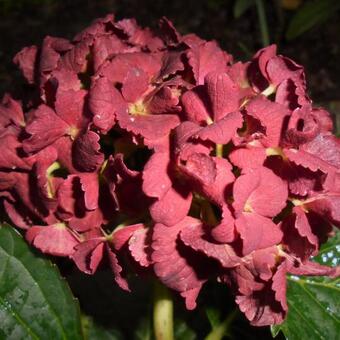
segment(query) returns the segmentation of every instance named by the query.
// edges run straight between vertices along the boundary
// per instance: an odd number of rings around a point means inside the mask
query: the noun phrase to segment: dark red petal
[[[288,109],[282,105],[271,101],[263,96],[259,96],[250,101],[246,106],[247,114],[255,118],[260,121],[261,125],[265,128],[266,137],[263,142],[265,146],[272,147],[279,146],[281,139],[281,134],[284,120],[290,113]]]
[[[186,159],[185,164],[179,166],[182,171],[188,176],[193,179],[198,181],[203,184],[208,185],[212,185],[216,178],[217,172],[216,165],[212,157],[202,153],[193,153]]]
[[[240,262],[240,258],[236,254],[234,250],[231,245],[225,244],[217,244],[210,240],[206,229],[199,220],[195,220],[197,221],[186,225],[180,232],[180,237],[184,244],[188,246],[197,251],[203,252],[206,255],[220,262],[221,265],[226,268],[231,268],[237,266]]]
[[[188,290],[180,293],[180,294],[185,300],[186,307],[188,310],[192,310],[196,308],[197,304],[196,305],[196,300],[198,296],[200,291],[203,284],[199,286],[199,287]]]
[[[54,147],[50,146],[37,153],[36,156],[37,159],[34,167],[35,173],[34,173],[36,181],[37,188],[38,194],[46,206],[48,209],[55,208],[56,201],[55,198],[55,193],[57,189],[57,182],[51,173],[50,174],[49,168],[57,159],[57,151]]]
[[[207,126],[200,130],[197,134],[193,135],[193,138],[198,138],[202,140],[208,140],[213,142],[217,144],[227,144],[236,134],[237,129],[241,128],[243,124],[243,119],[241,113],[237,111],[228,114],[221,119]]]
[[[292,149],[284,149],[283,151],[288,160],[292,162],[297,165],[301,165],[301,166],[310,170],[313,172],[320,170],[324,173],[334,172],[336,168],[329,163],[320,158],[323,157],[320,153],[315,155],[308,152],[302,150]]]
[[[197,273],[191,263],[187,261],[185,250],[181,247],[184,247],[178,241],[178,234],[191,223],[196,224],[198,220],[188,217],[171,228],[168,228],[161,224],[156,224],[154,227],[152,247],[153,248],[152,259],[156,276],[160,279],[163,284],[170,288],[180,292],[185,292],[194,289],[199,289],[206,280],[199,275]]]
[[[80,270],[85,273],[90,274],[94,274],[96,271],[103,257],[104,251],[104,243],[102,238],[97,238],[95,239],[91,239],[86,241],[79,244],[75,247],[75,251],[72,256],[72,259]]]
[[[304,85],[305,83],[305,78],[304,71],[303,67],[297,64],[289,58],[281,56],[273,56],[268,62],[266,66],[266,72],[268,76],[270,83],[274,85],[277,85],[287,79],[293,79],[296,83]]]
[[[172,183],[168,173],[168,168],[170,160],[170,155],[165,152],[155,152],[146,164],[143,171],[143,190],[146,195],[152,197],[158,198],[162,198],[171,187]]]
[[[73,235],[65,226],[61,226],[57,224],[58,225],[42,226],[35,226],[27,230],[26,236],[27,240],[44,253],[56,256],[71,256],[74,252],[74,248],[79,242]]]
[[[127,45],[117,37],[114,35],[103,35],[95,38],[93,46],[93,53],[94,71],[96,72],[105,61],[110,57],[115,54],[122,53],[126,52],[128,49],[128,45]]]
[[[28,229],[35,223],[33,223],[31,214],[30,214],[26,211],[28,210],[20,209],[20,203],[13,203],[6,200],[4,200],[3,203],[4,209],[7,215],[13,224],[17,227],[23,229]]]
[[[172,129],[179,125],[180,121],[178,116],[170,114],[154,115],[130,115],[126,112],[117,112],[117,118],[121,127],[126,130],[135,134],[136,135],[140,135],[149,141],[158,140],[169,134]]]
[[[61,68],[63,69],[58,69],[53,71],[49,80],[49,81],[53,86],[54,92],[56,87],[58,92],[71,91],[69,90],[78,92],[81,88],[81,83],[78,77],[77,73]]]
[[[99,181],[98,174],[94,173],[88,173],[84,174],[80,174],[79,177],[82,191],[84,192],[84,201],[86,209],[90,210],[94,210],[98,208],[99,190]]]
[[[333,121],[330,113],[324,109],[322,108],[316,108],[312,109],[312,114],[319,124],[322,132],[332,132],[334,127],[333,125]]]
[[[220,71],[210,72],[205,76],[204,83],[211,107],[213,118],[214,121],[218,121],[226,116],[228,113],[233,112],[238,110],[240,105],[239,102],[240,98],[240,94],[238,86],[231,80],[227,73],[223,73],[219,70]]]
[[[20,151],[22,144],[18,140],[16,136],[9,134],[0,137],[0,144],[2,147],[0,154],[0,168],[5,169],[9,169],[14,170],[18,169],[27,170],[31,169],[31,166],[29,160],[24,158],[20,156]]]
[[[162,40],[158,37],[148,28],[143,29],[138,26],[135,19],[123,19],[119,21],[113,25],[118,29],[122,31],[127,37],[127,41],[134,46],[138,46],[143,47],[153,52],[158,50],[164,47]],[[129,45],[129,50],[137,49],[136,47],[132,49]]]
[[[204,83],[204,79],[206,75],[210,72],[214,72],[219,71],[221,74],[227,70],[227,63],[231,61],[231,57],[219,48],[219,47],[215,41],[211,41],[209,42],[205,42],[201,44],[193,46],[187,53],[189,64],[192,68],[196,84],[201,85]]]
[[[316,213],[323,218],[334,224],[339,227],[340,225],[340,195],[337,193],[330,193],[326,194],[321,194],[314,197],[308,202],[305,205],[308,210],[311,210]]]
[[[151,229],[147,228],[142,228],[134,231],[131,236],[129,240],[129,250],[131,255],[134,259],[137,262],[143,267],[148,267],[152,265],[151,254]]]
[[[33,84],[35,80],[36,62],[36,58],[38,50],[37,46],[32,46],[26,47],[16,54],[13,60],[14,63],[19,66],[19,67],[29,84]]]
[[[74,166],[81,171],[87,171],[89,172],[97,170],[102,164],[104,160],[104,155],[100,151],[100,147],[99,140],[100,138],[98,134],[92,131],[88,131],[83,134],[75,140],[73,147],[73,158]]]
[[[131,53],[120,54],[116,56],[112,59],[110,63],[105,63],[99,71],[99,75],[104,77],[111,81],[114,85],[118,85],[123,83],[126,76],[129,71],[134,68],[138,68],[144,71],[148,75],[148,79],[150,80],[158,75],[161,67],[161,54],[157,53],[152,54],[150,53],[137,52]]]
[[[75,211],[75,215],[71,217],[67,217],[67,215],[64,219],[69,222],[69,227],[74,230],[79,232],[83,232],[96,229],[101,227],[101,225],[105,222],[104,219],[102,211],[98,209],[90,211],[85,212],[83,207],[80,207],[80,209],[77,207],[80,211],[79,213]]]
[[[312,110],[310,105],[294,110],[289,120],[289,121],[285,137],[287,143],[295,147],[313,140],[316,136],[320,133],[321,127],[317,120],[312,116],[311,111]]]
[[[265,148],[259,147],[245,147],[247,148],[242,148],[236,149],[230,153],[229,158],[232,163],[236,166],[242,169],[251,168],[261,167],[267,157]]]
[[[262,216],[255,213],[243,213],[240,217],[236,219],[235,225],[238,232],[243,242],[243,255],[247,255],[253,251],[259,249],[267,248],[280,243],[283,235],[279,227],[273,223],[270,219]]]
[[[96,126],[105,132],[111,129],[114,125],[116,120],[115,115],[117,110],[127,110],[127,106],[124,102],[122,97],[118,90],[114,88],[113,84],[106,78],[100,78],[95,80],[92,87],[89,92],[89,108],[93,115],[93,121]]]
[[[182,52],[173,51],[169,51],[163,55],[162,58],[162,65],[159,76],[158,77],[160,81],[162,81],[166,79],[171,75],[173,75],[180,71],[183,71],[185,67],[184,66],[182,59]]]
[[[174,91],[169,86],[163,86],[153,95],[151,100],[148,105],[148,109],[152,114],[171,113],[181,112],[181,107],[178,105],[179,101],[178,97]]]
[[[317,254],[319,246],[319,241],[317,236],[313,232],[305,211],[300,207],[293,207],[293,214],[289,216],[282,223],[281,228],[284,234],[282,243],[283,242],[289,250],[290,253],[294,254],[303,260],[307,260],[311,256]]]
[[[181,39],[181,37],[172,23],[172,22],[165,17],[162,17],[159,22],[159,26],[162,38],[166,44],[171,46],[175,45],[179,43]]]
[[[23,143],[24,150],[29,153],[38,151],[47,146],[51,144],[59,138],[68,133],[69,127],[66,122],[59,118],[56,114],[52,109],[45,105],[40,105],[32,114],[31,118],[27,125],[25,130],[30,136],[29,138],[24,140]]]
[[[116,254],[113,252],[108,244],[106,244],[106,250],[108,255],[110,267],[113,272],[114,276],[114,278],[119,287],[126,291],[130,291],[130,289],[127,281],[122,275],[123,268],[120,265]]]
[[[0,103],[0,129],[8,127],[8,125],[14,124],[16,126],[21,127],[25,125],[25,122],[23,110],[21,104],[17,101],[13,99],[10,95],[6,94],[5,94]]]
[[[85,97],[88,91],[82,90],[75,91],[70,89],[66,91],[61,90],[60,92],[58,89],[56,98],[55,105],[56,114],[71,127],[76,128],[81,128],[83,124],[84,116],[84,111]]]
[[[115,250],[120,251],[128,242],[131,236],[135,231],[143,228],[145,226],[144,225],[140,223],[138,224],[124,226],[115,230],[114,231],[112,235],[112,243],[114,247]]]
[[[300,263],[297,267],[293,266],[289,266],[288,271],[290,274],[297,275],[321,276],[332,276],[334,277],[338,272],[338,268],[340,267],[329,267],[324,265],[318,264],[320,263],[309,261],[307,261],[303,263]]]
[[[229,243],[234,241],[235,239],[235,228],[234,224],[235,222],[228,207],[224,205],[222,209],[222,219],[220,223],[216,226],[211,229],[210,233],[212,237],[216,242],[224,244],[225,243]]]
[[[248,210],[249,211],[254,211],[262,216],[273,217],[279,213],[285,206],[288,195],[287,184],[270,170],[266,168],[262,167],[255,169],[249,169],[246,174],[239,176],[235,182],[233,190],[234,192],[234,201],[233,206],[236,211]]]
[[[209,119],[211,119],[208,112],[206,107],[199,94],[196,87],[196,89],[195,90],[186,92],[182,95],[181,100],[188,120],[197,123],[201,125],[206,124]]]
[[[74,44],[73,48],[66,52],[63,56],[60,65],[61,63],[61,68],[65,68],[71,71],[78,73],[85,72],[87,68],[88,60],[87,58],[90,52],[89,43],[93,40],[91,39],[87,40],[89,41],[81,41],[75,45]]]
[[[150,213],[154,221],[160,223],[164,224],[167,226],[172,226],[178,223],[185,217],[189,211],[192,199],[192,194],[186,192],[178,191],[178,189],[170,188],[167,192],[162,198],[151,205],[150,209]]]
[[[78,196],[79,199],[79,192],[76,192],[76,188],[77,182],[80,179],[75,175],[68,175],[67,177],[58,188],[57,195],[59,206],[61,208],[62,212],[63,219],[69,218],[73,216],[75,208],[75,200]]]
[[[286,274],[285,261],[278,268],[273,277],[271,286],[267,285],[260,291],[254,291],[251,295],[245,296],[237,295],[236,301],[240,309],[246,316],[254,326],[264,326],[282,323],[286,315],[288,307],[286,301]]]
[[[73,143],[72,139],[68,136],[64,136],[55,141],[52,145],[53,147],[57,149],[58,153],[58,161],[61,165],[63,167],[70,173],[78,173],[78,171],[74,168],[73,161],[73,154],[72,156],[73,148]]]
[[[142,69],[135,67],[137,68],[131,68],[124,79],[121,91],[124,98],[127,102],[133,103],[139,99],[147,90],[149,86],[149,78],[147,74]]]
[[[248,269],[250,269],[254,275],[264,281],[268,281],[272,278],[273,274],[273,270],[276,266],[279,254],[278,246],[271,247],[254,251],[251,255],[251,264],[249,265],[247,264]]]
[[[268,61],[275,56],[276,56],[277,50],[277,46],[274,44],[272,44],[258,51],[254,57],[254,59],[257,59],[259,68],[263,76],[267,77],[267,74],[266,69]]]
[[[335,137],[334,135],[328,134],[319,134],[315,139],[307,143],[302,146],[302,150],[314,156],[319,158],[321,161],[326,162],[332,166],[337,167],[335,168],[340,168],[340,142],[339,138]]]

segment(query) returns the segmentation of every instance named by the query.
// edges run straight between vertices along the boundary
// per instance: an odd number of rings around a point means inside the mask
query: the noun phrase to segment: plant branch
[[[265,11],[264,4],[262,0],[255,0],[257,9],[257,11],[259,22],[260,27],[262,44],[264,47],[269,45],[270,43],[268,28],[268,26]]]
[[[155,340],[174,340],[173,329],[173,302],[171,294],[169,290],[163,285],[159,282],[155,280],[154,291],[153,319],[154,327]]]
[[[232,311],[222,323],[216,327],[206,336],[205,340],[220,340],[225,336],[231,337],[230,336],[230,325],[237,315],[239,310],[235,309],[236,310]]]

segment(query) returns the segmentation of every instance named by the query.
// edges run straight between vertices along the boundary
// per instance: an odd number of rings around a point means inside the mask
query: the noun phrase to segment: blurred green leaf
[[[286,37],[288,40],[292,40],[313,27],[325,21],[337,11],[340,7],[340,1],[336,0],[315,0],[310,2],[306,2],[296,13],[291,20],[288,26],[286,33]]]
[[[287,318],[283,324],[270,327],[274,338],[281,330],[288,340],[312,340],[320,339],[335,340],[339,339],[340,329],[340,278],[334,279],[327,277],[299,277],[291,275],[288,278],[288,284],[287,297],[289,308],[289,312]],[[340,231],[336,236],[323,245],[318,256],[313,258],[318,262],[325,265],[336,266],[340,264]]]
[[[0,329],[0,339],[70,339],[75,340],[84,338],[81,329],[79,307],[70,290],[65,280],[62,279],[56,267],[48,260],[42,258],[31,250],[20,234],[13,228],[4,224],[0,229]]]
[[[197,337],[194,331],[189,327],[185,321],[177,319],[175,319],[174,326],[174,336],[176,340],[193,340],[197,339]]]
[[[216,308],[212,307],[207,307],[206,310],[206,314],[211,326],[213,329],[219,326],[220,322],[221,315],[220,311]]]
[[[255,1],[253,0],[236,0],[233,9],[233,13],[235,18],[239,18],[240,17],[250,8],[254,5],[255,5]]]
[[[93,318],[83,317],[82,320],[83,328],[85,331],[85,339],[88,340],[123,340],[124,338],[121,333],[117,330],[112,328],[106,328],[94,322]]]
[[[137,340],[152,340],[153,338],[153,330],[152,321],[150,317],[145,317],[140,320],[136,329],[134,333],[134,339]]]

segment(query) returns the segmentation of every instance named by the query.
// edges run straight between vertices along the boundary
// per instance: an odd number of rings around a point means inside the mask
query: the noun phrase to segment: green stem
[[[173,327],[173,303],[171,294],[167,288],[156,280],[154,288],[154,296],[153,317],[155,340],[174,340]]]
[[[216,157],[224,158],[223,157],[223,144],[216,144]]]
[[[231,312],[223,322],[212,330],[206,337],[205,340],[220,340],[225,336],[229,336],[230,338],[230,325],[239,312],[236,308],[233,312]]]
[[[270,43],[269,35],[268,30],[268,26],[265,11],[264,4],[262,0],[255,0],[260,27],[262,44],[264,47],[269,45]]]

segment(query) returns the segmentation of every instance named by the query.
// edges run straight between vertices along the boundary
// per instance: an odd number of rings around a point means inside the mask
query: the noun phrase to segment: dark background
[[[7,91],[15,92],[18,88],[23,86],[23,81],[11,61],[13,57],[22,47],[34,44],[40,44],[45,35],[50,35],[71,38],[90,23],[94,19],[113,11],[117,18],[135,17],[141,26],[156,26],[158,19],[164,15],[171,19],[180,33],[195,33],[206,39],[215,39],[230,53],[234,55],[235,59],[246,60],[263,46],[257,12],[254,6],[237,19],[233,13],[235,0],[210,0],[206,1],[190,0],[92,0],[0,0],[0,98]],[[340,108],[340,14],[337,10],[325,20],[291,41],[286,38],[286,31],[290,21],[305,2],[299,1],[270,0],[264,2],[266,15],[271,43],[278,43],[279,53],[288,56],[305,67],[310,95],[316,104],[325,106],[332,112],[336,122]],[[130,339],[139,323],[138,316],[148,314],[150,298],[150,286],[137,287],[134,294],[121,293],[111,286],[112,282],[102,273],[92,278],[85,278],[61,260],[59,264],[64,275],[68,278],[75,295],[79,297],[82,309],[87,314],[92,316],[104,325],[119,325],[124,334]],[[202,302],[206,298],[226,313],[234,308],[232,300],[225,291],[219,293],[221,286],[208,286],[203,292]],[[251,328],[240,315],[234,329],[238,339],[271,338],[268,328]],[[209,325],[201,323],[204,307],[186,315],[186,323],[204,333]],[[177,314],[184,314],[184,308],[181,304]],[[294,9],[288,9],[288,5],[293,3]],[[115,305],[112,300],[119,301]]]

